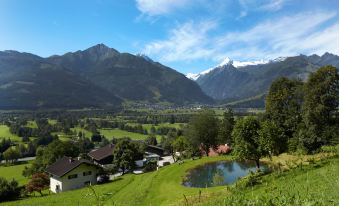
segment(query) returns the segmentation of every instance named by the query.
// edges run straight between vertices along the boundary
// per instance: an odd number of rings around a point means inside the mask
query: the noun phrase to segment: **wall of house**
[[[60,178],[58,177],[53,176],[51,177],[50,178],[50,190],[55,193],[57,193],[61,191],[62,191],[62,183]],[[57,189],[57,185],[59,185],[59,189],[60,189],[59,191],[55,190]]]
[[[50,188],[52,192],[56,192],[55,189],[58,184],[60,185],[60,191],[66,191],[81,188],[86,186],[86,184],[85,183],[89,181],[91,185],[93,185],[97,183],[97,168],[86,164],[82,164],[76,168],[60,178],[55,177],[51,177],[51,179]],[[77,178],[72,179],[68,179],[68,176],[76,174],[79,175],[77,177]],[[93,173],[90,175],[85,176],[84,177],[83,172],[87,172],[90,171]]]

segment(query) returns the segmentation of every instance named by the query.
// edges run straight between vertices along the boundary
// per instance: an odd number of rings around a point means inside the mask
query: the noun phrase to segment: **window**
[[[92,174],[92,172],[90,171],[85,171],[87,172],[83,172],[83,176],[87,176]]]
[[[76,174],[72,174],[74,175],[70,175],[69,174],[68,179],[74,179],[78,177],[78,175]]]

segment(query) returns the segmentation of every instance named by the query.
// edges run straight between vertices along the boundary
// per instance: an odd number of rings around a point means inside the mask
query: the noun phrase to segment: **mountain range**
[[[265,96],[273,80],[281,76],[306,80],[310,73],[325,65],[332,65],[339,68],[339,56],[325,52],[322,56],[314,55],[308,56],[302,55],[290,57],[283,57],[268,61],[240,62],[225,58],[222,63],[201,73],[184,75],[155,61],[143,54],[134,55],[117,51],[102,44],[99,44],[82,51],[70,52],[63,55],[55,55],[45,58],[33,54],[14,51],[0,51],[0,109],[29,109],[52,108],[110,108],[120,106],[125,102],[142,103],[152,104],[156,103],[176,105],[199,104],[212,104],[216,102],[232,106],[245,107],[263,107]]]
[[[213,68],[207,70],[198,74],[189,74],[186,76],[197,82],[205,93],[211,97],[224,103],[228,103],[231,105],[235,105],[247,107],[263,107],[264,103],[264,98],[273,80],[282,76],[294,79],[300,79],[305,81],[310,73],[315,71],[319,68],[326,65],[332,65],[339,68],[339,56],[330,53],[326,53],[321,56],[315,55],[308,56],[302,55],[290,57],[282,57],[268,61],[244,62],[235,62],[227,58],[220,64]]]
[[[181,105],[185,104],[200,103],[204,104],[213,103],[213,99],[204,94],[197,83],[187,78],[182,74],[172,69],[152,60],[144,55],[134,55],[127,53],[121,53],[102,44],[99,44],[82,51],[70,52],[63,55],[55,55],[45,58],[33,54],[14,51],[6,51],[0,52],[0,109],[28,109],[51,108],[80,108],[97,107],[102,108],[119,106],[124,102],[129,101],[147,103],[165,103]]]

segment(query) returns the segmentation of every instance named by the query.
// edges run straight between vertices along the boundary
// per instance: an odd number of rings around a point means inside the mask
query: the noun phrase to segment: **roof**
[[[74,159],[70,157],[63,157],[48,167],[46,168],[46,172],[53,175],[61,177],[76,168],[80,165],[82,164],[86,164],[95,166],[91,161],[83,159]]]
[[[164,151],[165,150],[161,147],[156,146],[152,145],[147,145],[147,149],[155,149],[160,151]]]
[[[151,145],[147,145],[146,149],[145,150],[146,152],[158,154],[159,156],[163,156],[165,152],[163,148],[156,146]]]
[[[230,152],[231,150],[230,145],[229,147],[226,143],[225,145],[220,145],[216,148],[210,148],[209,151],[209,156],[217,156],[221,154],[226,154]]]
[[[88,157],[89,156],[94,159],[94,160],[99,161],[109,156],[113,155],[114,144],[109,144],[105,146],[96,150],[94,150],[88,153]]]

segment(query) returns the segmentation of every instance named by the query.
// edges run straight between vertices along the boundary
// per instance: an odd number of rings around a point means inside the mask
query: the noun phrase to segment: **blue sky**
[[[202,71],[219,63],[226,57],[240,61],[268,60],[283,56],[288,56],[301,54],[322,54],[327,51],[339,55],[339,1],[333,0],[189,0],[40,0],[0,0],[0,50],[15,50],[29,52],[45,57],[55,54],[62,54],[69,51],[82,50],[99,43],[103,43],[122,52],[137,53],[144,53],[153,59],[171,67],[183,73],[191,72],[196,73]]]

